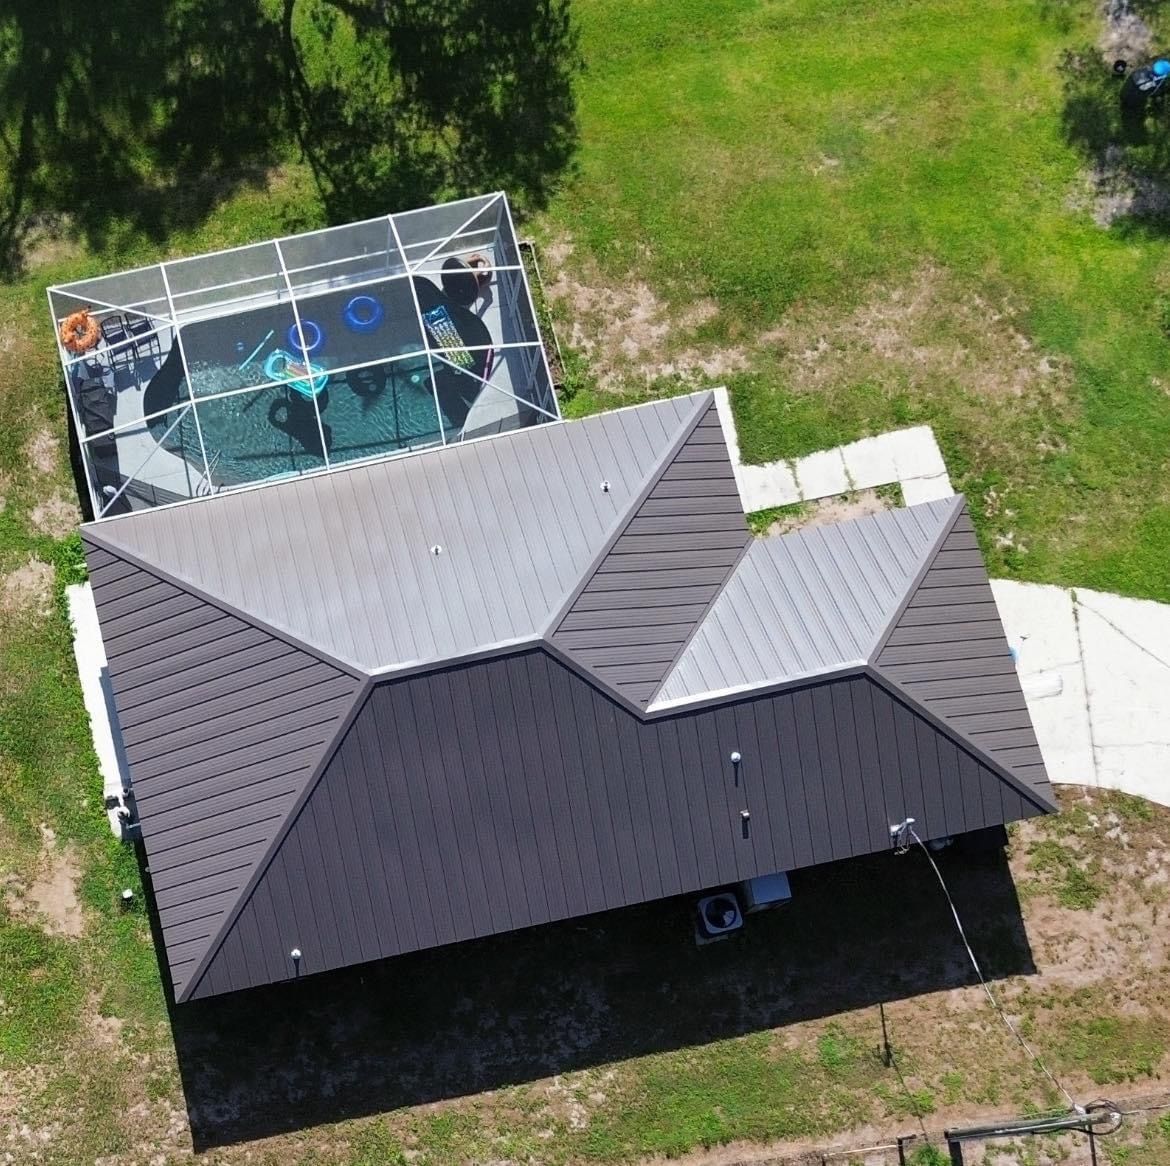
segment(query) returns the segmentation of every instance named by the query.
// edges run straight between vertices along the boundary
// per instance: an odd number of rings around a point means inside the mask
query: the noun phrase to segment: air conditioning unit
[[[696,943],[705,944],[727,938],[730,934],[743,927],[743,917],[737,897],[732,892],[722,892],[701,898],[696,905]]]

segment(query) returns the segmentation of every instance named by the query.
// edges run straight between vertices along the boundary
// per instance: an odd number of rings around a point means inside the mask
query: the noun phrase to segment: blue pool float
[[[324,342],[324,334],[319,324],[310,319],[302,319],[300,326],[295,323],[289,327],[287,334],[289,348],[295,351],[303,349],[307,354],[313,354],[321,348]]]
[[[303,396],[312,399],[324,390],[328,382],[328,373],[319,366],[310,363],[306,364],[297,360],[290,353],[278,348],[267,357],[264,366],[265,375],[271,380],[280,381]]]
[[[384,317],[384,308],[381,302],[373,296],[363,294],[355,296],[349,300],[344,309],[343,316],[346,327],[356,333],[368,334],[374,332],[380,325]]]

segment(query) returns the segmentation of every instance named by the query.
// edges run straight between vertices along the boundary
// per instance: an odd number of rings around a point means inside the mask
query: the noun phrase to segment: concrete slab
[[[901,479],[900,483],[904,500],[907,505],[914,505],[924,502],[933,501],[953,496],[954,492],[948,475],[944,473],[929,477]]]
[[[1098,781],[1101,785],[1123,790],[1170,806],[1170,606],[1077,590],[1078,620]]]
[[[897,472],[897,480],[916,478],[930,478],[946,473],[946,467],[932,431],[928,426],[918,426],[882,435],[890,455],[893,459]]]
[[[888,484],[898,480],[898,469],[895,461],[893,448],[886,435],[864,439],[840,447],[848,475],[856,489],[866,489]]]
[[[1076,616],[1071,592],[1061,587],[992,579],[992,588],[1010,645],[1016,653],[1019,677],[1051,781],[1095,786],[1097,780]]]
[[[790,504],[801,500],[801,490],[789,464],[785,462],[774,462],[759,466],[742,465],[737,468],[736,479],[745,513]]]
[[[122,799],[124,791],[129,789],[129,772],[109,678],[108,666],[91,589],[89,583],[66,587],[66,599],[74,633],[73,647],[85,707],[89,717],[93,743],[103,781],[103,797]],[[124,822],[115,808],[107,811],[111,827],[117,837],[123,837]]]
[[[843,456],[840,448],[810,454],[796,461],[795,466],[796,477],[803,497],[809,500],[836,495],[848,492],[851,488]]]

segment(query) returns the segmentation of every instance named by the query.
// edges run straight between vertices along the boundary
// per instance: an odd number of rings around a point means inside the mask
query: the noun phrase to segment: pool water
[[[444,432],[453,437],[466,416],[467,406],[452,394],[449,374],[439,380],[442,410],[437,414],[426,356],[404,356],[426,348],[409,283],[402,280],[388,280],[362,288],[361,294],[376,297],[384,312],[375,330],[356,331],[345,325],[345,310],[354,293],[344,288],[300,301],[301,321],[307,337],[321,341],[310,355],[312,365],[329,376],[315,401],[322,417],[319,429],[311,398],[282,384],[241,392],[271,379],[264,369],[274,354],[296,344],[296,322],[289,304],[278,304],[184,324],[181,337],[196,407],[164,438],[173,411],[149,423],[156,438],[170,451],[202,468],[197,421],[216,484],[231,486],[325,466],[322,439],[333,464],[439,443]],[[188,398],[180,367],[169,377],[163,371],[179,361],[177,346],[146,389],[148,414]],[[439,296],[439,290],[417,276],[416,293]],[[375,361],[383,363],[353,371],[351,366]]]
[[[322,433],[331,462],[338,463],[438,443],[441,439],[434,400],[426,377],[415,383],[407,376],[383,368],[333,377],[316,399],[322,422],[319,430],[312,401],[281,385],[197,404],[198,420],[215,482],[230,486],[323,467]],[[195,418],[190,412],[162,442],[165,448],[188,458],[199,448]],[[161,439],[173,414],[151,423],[157,437]],[[455,432],[443,419],[449,434]]]

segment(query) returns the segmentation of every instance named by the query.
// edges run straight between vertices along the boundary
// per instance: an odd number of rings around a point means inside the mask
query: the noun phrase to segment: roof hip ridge
[[[869,665],[874,665],[890,638],[933,564],[943,544],[951,533],[959,518],[966,511],[966,500],[963,494],[956,494],[951,499],[952,509],[941,524],[939,530],[926,548],[915,572],[885,626],[881,630],[863,656]]]
[[[294,633],[269,622],[187,579],[108,538],[102,530],[88,526],[82,530],[83,543],[86,539],[100,549],[242,621],[333,667],[360,681],[367,679],[369,674],[365,668],[353,661],[345,659],[303,639]]]
[[[374,686],[374,681],[367,675],[358,686],[350,706],[323,747],[321,754],[293,803],[260,857],[250,871],[247,879],[229,910],[224,915],[219,926],[187,980],[181,993],[176,994],[176,1003],[189,1000],[205,976],[245,907],[279,851],[305,805],[320,783],[332,759],[347,737]]]
[[[933,711],[879,667],[871,663],[865,666],[864,673],[891,696],[905,705],[1005,782],[1025,800],[1045,812],[1059,811],[1059,805],[1046,799],[1035,789],[1016,775],[987,749],[976,743],[962,730],[954,726],[948,719]]]
[[[630,522],[708,411],[715,403],[714,393],[709,390],[698,394],[688,394],[689,398],[697,397],[691,414],[680,426],[678,431],[651,468],[638,491],[620,513],[602,545],[537,633],[538,638],[549,641],[628,526]]]

